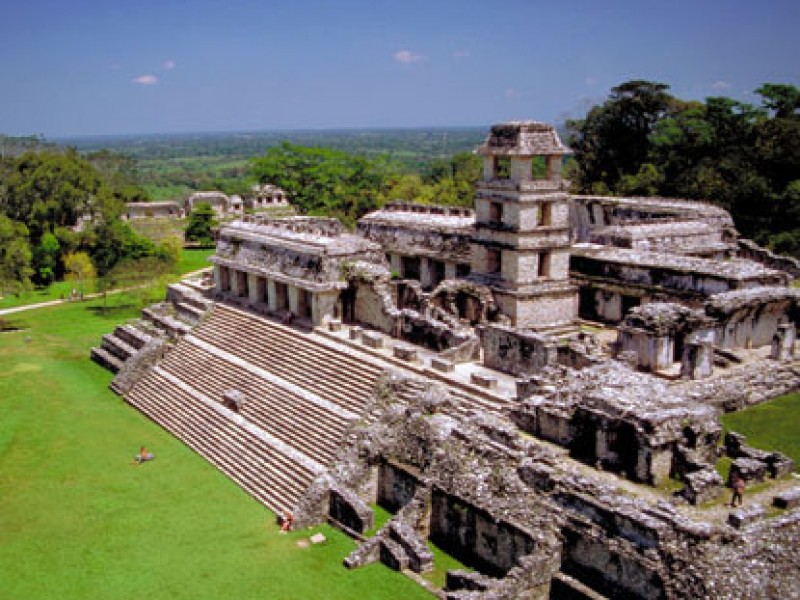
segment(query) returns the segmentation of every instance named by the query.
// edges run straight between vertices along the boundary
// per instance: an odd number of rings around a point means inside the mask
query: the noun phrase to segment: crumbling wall
[[[502,326],[491,325],[485,327],[482,332],[483,363],[486,367],[509,374],[518,375],[536,373],[546,366],[555,364],[558,358],[558,351],[556,343],[548,337],[531,332]]]

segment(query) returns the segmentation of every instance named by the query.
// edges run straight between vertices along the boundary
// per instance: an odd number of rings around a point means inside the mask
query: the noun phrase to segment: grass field
[[[340,563],[354,545],[350,539],[327,527],[317,528],[327,535],[328,543],[303,549],[295,543],[313,531],[280,535],[273,516],[210,465],[106,389],[112,376],[89,360],[89,348],[118,323],[137,314],[132,301],[122,294],[108,298],[110,310],[100,311],[101,302],[70,303],[8,317],[20,329],[0,334],[0,595],[4,600],[71,599],[162,599],[426,598],[428,593],[405,578],[379,565],[348,572]],[[141,443],[156,454],[156,461],[137,467],[130,462]]]
[[[68,298],[71,292],[76,286],[75,282],[67,281],[60,281],[43,288],[39,288],[17,295],[10,295],[0,299],[0,309],[39,303],[59,299]],[[184,249],[176,270],[174,281],[181,275],[211,266],[207,259],[215,251],[211,249]],[[84,286],[84,294],[90,294],[96,291],[96,281],[87,281]]]
[[[746,436],[748,445],[765,450],[779,450],[793,459],[796,471],[800,471],[800,392],[784,396],[763,404],[758,405],[739,412],[725,414],[722,419],[725,431],[735,431]]]

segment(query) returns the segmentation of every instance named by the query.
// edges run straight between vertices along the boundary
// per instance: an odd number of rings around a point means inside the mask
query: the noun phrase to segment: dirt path
[[[109,295],[121,293],[136,288],[120,288],[118,289],[109,290],[106,292],[97,292],[85,295],[81,300],[63,299],[58,299],[37,303],[23,305],[4,309],[0,309],[0,317],[5,315],[58,305],[66,303],[79,302],[94,299],[101,297],[105,294]],[[208,267],[181,275],[181,280],[190,278],[199,275],[208,269]]]

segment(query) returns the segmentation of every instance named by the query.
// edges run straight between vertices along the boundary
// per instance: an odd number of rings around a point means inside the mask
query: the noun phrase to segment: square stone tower
[[[511,318],[513,325],[520,328],[546,329],[566,325],[577,315],[577,289],[569,282],[569,254],[570,242],[568,182],[560,177],[563,156],[569,153],[552,125],[531,121],[501,123],[493,126],[485,142],[475,151],[484,158],[484,179],[477,184],[475,204],[476,216],[475,232],[472,241],[471,280],[490,287],[502,312]],[[544,178],[534,178],[534,161],[538,161],[537,171],[544,171]]]

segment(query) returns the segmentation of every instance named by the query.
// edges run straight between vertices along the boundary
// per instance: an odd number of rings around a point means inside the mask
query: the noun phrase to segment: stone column
[[[546,157],[546,178],[549,180],[560,180],[561,178],[562,157],[559,155],[551,155]]]
[[[338,300],[339,294],[338,290],[332,290],[332,291],[316,293],[312,295],[312,319],[315,326],[322,324],[326,318],[333,318],[336,310],[336,304]]]
[[[511,157],[510,162],[510,178],[515,181],[530,181],[532,178],[532,161],[531,157]]]
[[[214,264],[213,267],[213,276],[215,291],[217,293],[223,292],[222,285],[222,280],[221,269],[223,268],[218,265]]]
[[[794,355],[794,348],[796,340],[796,329],[793,323],[786,323],[778,326],[778,330],[773,337],[772,341],[770,358],[781,361],[787,361],[792,359]]]
[[[300,315],[299,296],[300,290],[294,285],[288,285],[287,288],[289,308],[290,312],[294,315]]]
[[[445,262],[445,279],[449,280],[456,279],[457,268],[455,263],[451,262]]]
[[[484,156],[483,167],[483,179],[488,181],[494,179],[496,172],[496,160],[494,156],[488,155]]]
[[[690,342],[684,346],[681,363],[681,377],[688,379],[702,379],[710,376],[713,372],[713,348],[711,344],[707,342]]]
[[[430,269],[431,269],[431,265],[430,260],[426,257],[420,257],[420,283],[424,290],[432,286],[432,281]]]
[[[258,303],[259,300],[258,295],[258,275],[251,273],[247,273],[248,285],[248,298],[250,303],[254,305]]]
[[[277,310],[277,292],[275,282],[273,279],[267,279],[268,304],[268,308],[273,311]]]
[[[241,295],[241,291],[239,288],[239,272],[233,269],[229,269],[230,288],[232,295],[237,296],[237,297]]]

